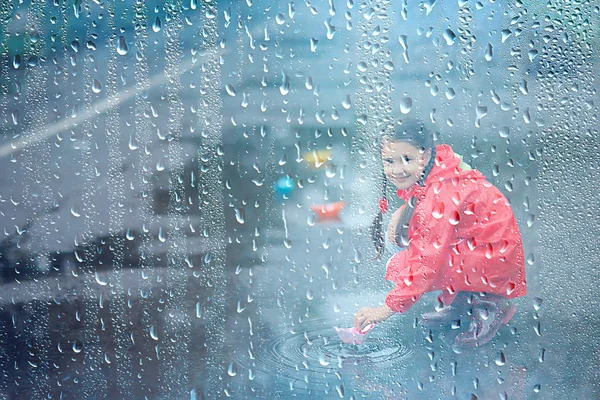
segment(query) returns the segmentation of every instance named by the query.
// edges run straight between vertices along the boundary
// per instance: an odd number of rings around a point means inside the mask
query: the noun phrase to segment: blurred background
[[[600,161],[598,122],[598,3],[593,1],[480,0],[358,1],[188,0],[184,1],[4,0],[0,9],[0,224],[0,399],[202,399],[206,398],[527,399],[599,398],[600,358],[597,296],[600,224],[596,191]],[[516,301],[518,314],[488,345],[466,352],[452,351],[453,329],[431,332],[417,324],[421,312],[434,310],[435,294],[429,294],[405,314],[395,316],[373,330],[364,346],[342,345],[332,327],[350,326],[356,309],[381,304],[392,285],[384,280],[385,260],[376,260],[368,230],[382,194],[379,137],[404,119],[418,119],[503,192],[511,202],[524,238],[529,295]],[[391,206],[400,204],[390,189]]]

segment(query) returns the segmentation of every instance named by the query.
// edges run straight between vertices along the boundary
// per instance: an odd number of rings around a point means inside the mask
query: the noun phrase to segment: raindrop
[[[229,364],[228,367],[227,371],[228,375],[232,377],[237,375],[237,368],[236,364],[232,362],[232,363]]]
[[[160,242],[164,243],[166,240],[166,236],[162,228],[163,227],[159,227],[158,234],[158,238]]]
[[[286,95],[289,93],[290,89],[290,79],[287,74],[283,71],[282,72],[282,83],[279,88],[281,94],[285,96]]]
[[[11,117],[13,125],[17,125],[19,124],[20,114],[19,110],[13,110],[11,113]]]
[[[311,38],[310,41],[310,51],[314,53],[315,51],[316,53],[317,46],[319,41],[317,39],[313,38]]]
[[[452,30],[448,29],[446,29],[443,34],[443,36],[445,40],[447,45],[449,46],[453,45],[456,39],[456,35]]]
[[[234,87],[230,84],[227,84],[225,87],[227,94],[231,96],[231,97],[235,97],[236,95],[236,91]]]
[[[323,366],[328,366],[330,363],[330,356],[326,353],[321,353],[319,356],[319,363]]]
[[[160,340],[159,339],[158,335],[154,326],[151,326],[150,329],[149,333],[151,338],[156,341]]]
[[[135,236],[129,227],[126,232],[126,239],[130,241],[134,240]]]
[[[72,207],[70,211],[71,211],[71,214],[75,217],[80,217],[81,215],[81,213],[74,208],[76,207]]]
[[[531,62],[537,57],[538,53],[538,51],[534,49],[533,49],[529,51],[528,54],[529,61]]]
[[[328,18],[324,23],[326,27],[327,32],[326,35],[327,39],[331,40],[334,37],[336,28],[331,24],[332,18]]]
[[[213,9],[208,9],[205,14],[206,18],[209,19],[213,19],[217,17],[216,11]]]
[[[157,16],[152,26],[152,30],[155,32],[159,32],[161,29],[161,22],[159,16]]]
[[[394,66],[393,62],[389,61],[388,61],[383,64],[384,69],[389,70],[387,71],[392,71],[394,70]]]
[[[21,60],[21,56],[18,54],[17,54],[13,57],[13,61],[12,64],[14,69],[19,69],[20,66],[22,62]]]
[[[506,362],[506,358],[503,352],[504,351],[499,351],[496,356],[494,360],[495,364],[499,366],[503,366]]]
[[[412,98],[408,97],[404,97],[400,102],[400,110],[402,114],[407,114],[411,111],[413,103]]]
[[[366,72],[368,68],[367,62],[361,61],[357,64],[357,70],[360,72]]]
[[[79,340],[75,339],[73,343],[72,348],[74,353],[80,353],[83,349],[83,344]]]
[[[460,216],[458,212],[459,211],[453,210],[450,214],[449,219],[449,223],[454,226],[458,225],[460,221]]]
[[[525,95],[529,94],[528,93],[528,86],[527,81],[523,79],[519,86],[520,91]]]
[[[245,220],[245,213],[243,208],[239,207],[240,208],[235,208],[235,217],[238,223],[240,224],[244,224]]]
[[[445,212],[445,206],[443,202],[437,202],[434,206],[432,213],[433,218],[437,219],[441,219],[443,216]]]
[[[117,53],[120,55],[126,55],[128,52],[128,47],[124,36],[119,36],[117,48]]]
[[[493,48],[491,44],[488,44],[484,54],[484,57],[487,62],[491,61],[493,57]]]
[[[344,109],[348,109],[351,108],[352,103],[351,100],[350,95],[346,95],[343,101],[342,100],[342,105]]]
[[[280,25],[284,24],[285,22],[285,17],[282,13],[278,13],[275,19],[277,24]]]
[[[93,79],[92,90],[96,94],[101,92],[102,90],[102,86],[100,82],[96,79]]]
[[[426,12],[426,15],[429,15],[437,2],[437,0],[425,0],[423,4],[425,8]],[[443,7],[442,5],[441,7]]]
[[[325,172],[327,178],[334,178],[337,173],[337,167],[335,164],[331,163],[330,163],[326,165]]]
[[[445,90],[445,95],[448,100],[452,100],[455,96],[455,90],[452,88],[450,87]]]
[[[486,116],[488,112],[488,108],[485,106],[477,106],[476,109],[476,120],[475,125],[476,127],[480,127],[481,123],[481,119]]]
[[[537,311],[541,308],[543,301],[544,300],[538,297],[535,297],[533,300],[533,306],[535,311]]]
[[[94,273],[96,282],[101,286],[106,286],[108,283],[105,278],[105,276],[101,276],[99,272],[95,271],[97,272]]]
[[[306,298],[309,300],[313,300],[314,298],[314,294],[313,290],[309,289],[306,293]]]

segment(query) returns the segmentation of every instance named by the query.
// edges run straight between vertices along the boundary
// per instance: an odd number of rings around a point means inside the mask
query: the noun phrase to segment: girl
[[[443,307],[436,312],[422,315],[422,322],[428,326],[438,325],[467,316],[470,323],[468,329],[456,337],[455,344],[462,347],[475,347],[491,340],[499,328],[512,318],[516,308],[507,299],[526,295],[525,271],[521,236],[508,199],[478,171],[468,169],[446,144],[434,146],[432,135],[421,122],[409,121],[397,127],[392,135],[384,138],[381,150],[385,176],[384,196],[380,203],[381,210],[372,228],[372,235],[380,255],[384,242],[381,230],[381,214],[388,208],[385,193],[388,180],[396,186],[398,196],[406,202],[393,214],[387,230],[387,240],[399,250],[387,262],[385,279],[393,282],[395,286],[388,294],[382,307],[373,308],[365,307],[357,311],[354,318],[355,328],[362,331],[371,324],[383,321],[397,312],[406,312],[425,292],[442,291],[438,298]]]

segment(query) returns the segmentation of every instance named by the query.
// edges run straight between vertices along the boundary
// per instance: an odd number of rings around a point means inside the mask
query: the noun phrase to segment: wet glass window
[[[474,0],[365,1],[151,0],[106,1],[88,0],[5,0],[0,13],[0,399],[219,399],[316,398],[383,399],[599,399],[600,356],[597,303],[599,215],[597,193],[600,159],[598,125],[599,5],[592,1]]]

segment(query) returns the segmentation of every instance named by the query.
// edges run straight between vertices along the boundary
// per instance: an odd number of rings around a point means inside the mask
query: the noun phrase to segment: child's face
[[[399,189],[407,189],[418,181],[424,168],[428,161],[429,152],[424,153],[410,143],[401,141],[385,141],[382,146],[382,159],[384,166],[384,171],[388,179]]]

